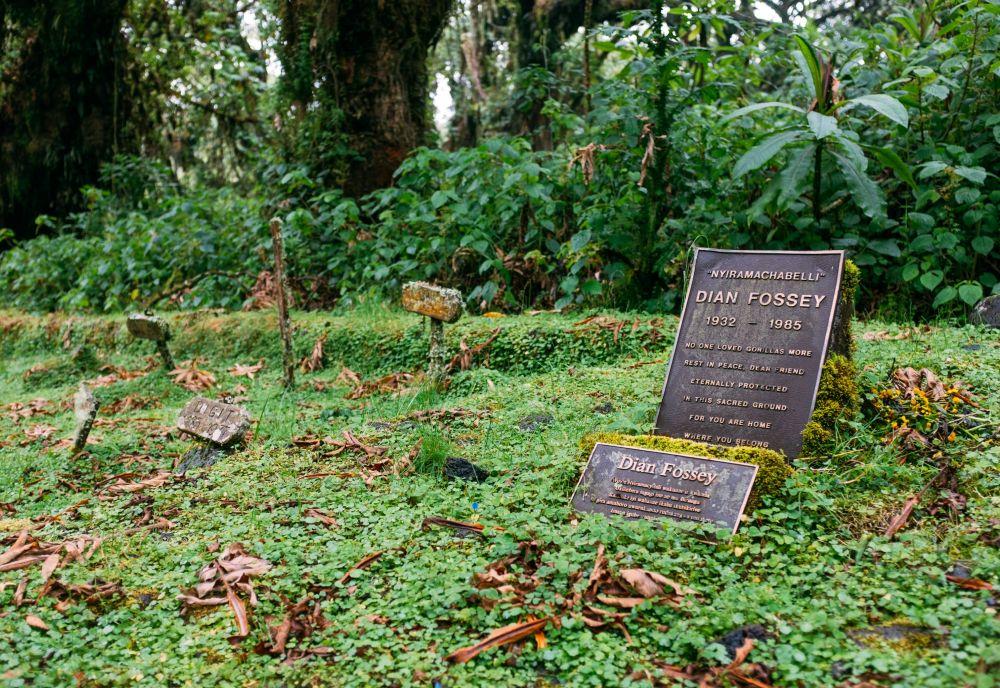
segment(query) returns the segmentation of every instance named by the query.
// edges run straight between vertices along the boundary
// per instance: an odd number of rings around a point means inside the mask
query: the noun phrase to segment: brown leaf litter
[[[249,554],[242,544],[235,543],[228,546],[221,556],[203,567],[198,574],[199,582],[190,590],[183,592],[177,598],[182,601],[185,612],[198,607],[208,607],[228,604],[234,615],[237,631],[234,637],[243,638],[250,633],[249,618],[246,604],[238,593],[243,593],[251,606],[256,606],[258,602],[252,580],[270,570],[271,564],[263,559]]]

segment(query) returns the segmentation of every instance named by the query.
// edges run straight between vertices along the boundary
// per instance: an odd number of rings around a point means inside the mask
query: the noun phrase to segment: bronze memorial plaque
[[[843,251],[793,252],[696,249],[693,269],[656,422],[655,433],[719,445],[760,447],[784,452],[790,459],[801,451],[801,434],[812,413],[836,308],[844,261]]]
[[[198,396],[188,402],[178,417],[177,426],[181,431],[191,434],[223,447],[228,446],[240,440],[250,427],[251,421],[249,413],[242,407]]]
[[[630,518],[660,518],[718,524],[735,532],[757,473],[757,465],[677,454],[654,450],[598,443],[594,448],[573,496],[573,508],[580,512],[612,514]]]

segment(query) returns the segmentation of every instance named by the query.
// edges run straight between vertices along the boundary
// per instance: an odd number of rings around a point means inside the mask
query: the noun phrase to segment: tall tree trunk
[[[97,180],[100,165],[113,155],[122,126],[122,60],[124,41],[121,29],[126,0],[0,0],[0,54],[6,67],[0,77],[0,227],[12,228],[19,239],[35,234],[35,218],[41,214],[61,214],[79,204],[79,187]]]
[[[451,9],[452,0],[283,0],[283,41],[281,56],[286,71],[288,92],[303,118],[309,107],[326,111],[326,121],[337,121],[339,131],[354,154],[347,156],[339,173],[346,193],[355,197],[391,184],[394,171],[413,148],[423,144],[427,123],[428,72],[427,57]]]

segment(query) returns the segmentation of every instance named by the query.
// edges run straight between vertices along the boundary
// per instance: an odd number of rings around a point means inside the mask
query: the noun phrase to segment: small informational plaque
[[[650,519],[661,518],[715,524],[736,531],[758,470],[755,465],[625,446],[596,443],[573,496],[573,506],[576,511],[620,516],[631,519],[645,518]]]
[[[177,426],[180,430],[223,447],[231,445],[240,440],[250,427],[251,419],[249,413],[242,407],[198,396],[192,399],[184,408],[178,417]]]
[[[843,251],[794,252],[697,249],[688,291],[656,421],[656,434],[720,445],[759,447],[784,452],[790,459],[801,452],[801,434],[813,410],[839,294],[844,258]]]

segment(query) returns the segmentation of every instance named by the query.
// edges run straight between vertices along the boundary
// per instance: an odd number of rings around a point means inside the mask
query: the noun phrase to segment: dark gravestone
[[[182,409],[177,422],[178,429],[219,446],[226,447],[239,442],[250,427],[251,421],[249,413],[243,408],[235,405],[202,397],[195,397]]]
[[[970,315],[970,321],[974,324],[979,324],[994,328],[1000,328],[1000,294],[986,297],[979,302],[974,308]]]
[[[843,251],[799,252],[756,252],[697,249],[688,291],[656,421],[656,434],[726,446],[761,447],[783,452],[789,457],[797,457],[802,445],[801,433],[811,416],[831,334],[844,265]]]
[[[666,518],[674,520],[716,524],[735,532],[757,473],[756,465],[677,454],[646,449],[598,443],[593,450],[573,496],[573,506],[576,511],[617,515],[632,519],[645,518]]]

